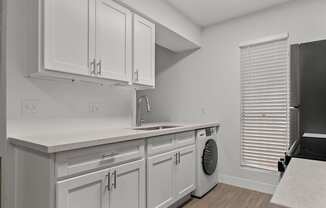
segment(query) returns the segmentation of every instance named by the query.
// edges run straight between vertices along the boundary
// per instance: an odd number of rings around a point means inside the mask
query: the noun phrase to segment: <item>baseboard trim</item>
[[[191,194],[189,194],[187,195],[170,206],[168,207],[171,208],[177,208],[181,207],[187,203],[191,200]]]
[[[265,183],[255,181],[238,177],[231,176],[227,175],[220,175],[219,178],[219,182],[226,184],[248,189],[260,192],[269,194],[273,194],[276,188],[276,185]]]

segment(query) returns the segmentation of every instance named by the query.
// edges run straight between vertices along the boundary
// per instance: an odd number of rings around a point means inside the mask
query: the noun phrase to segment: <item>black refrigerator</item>
[[[321,41],[318,41],[291,45],[290,90],[290,141],[289,150],[285,153],[285,157],[280,159],[278,162],[278,169],[280,173],[284,172],[292,157],[326,161],[326,40]]]
[[[291,45],[291,49],[290,52],[291,56],[290,71],[290,111],[290,138],[289,147],[291,148],[295,142],[297,142],[303,133],[301,119],[301,76],[300,59],[301,61],[300,54],[300,44],[294,44],[296,45]]]
[[[291,58],[290,103],[290,143],[289,156],[311,159],[326,160],[326,40],[318,41],[292,45],[291,48]]]
[[[322,134],[326,134],[326,40],[319,41],[293,45],[291,47],[291,73],[290,112],[290,135],[291,139],[290,143],[300,138],[305,133]]]

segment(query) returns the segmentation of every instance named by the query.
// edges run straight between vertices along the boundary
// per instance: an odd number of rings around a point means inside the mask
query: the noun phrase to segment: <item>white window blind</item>
[[[241,54],[241,155],[242,159],[241,165],[244,166],[270,170],[277,170],[277,162],[287,149],[289,141],[289,52],[288,35],[281,35],[273,37],[247,43],[240,46]]]

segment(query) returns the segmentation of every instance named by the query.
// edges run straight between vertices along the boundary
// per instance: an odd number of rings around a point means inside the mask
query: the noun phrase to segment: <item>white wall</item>
[[[37,0],[10,0],[8,3],[8,12],[7,23],[8,27],[7,34],[7,102],[8,105],[7,114],[9,122],[8,129],[14,128],[13,125],[31,124],[33,120],[36,124],[35,128],[41,129],[37,126],[41,122],[43,126],[45,120],[68,118],[74,118],[74,122],[70,122],[68,128],[75,126],[82,128],[80,124],[91,128],[100,125],[110,127],[110,125],[131,125],[132,113],[132,106],[134,103],[134,97],[135,91],[131,89],[80,83],[74,83],[67,81],[58,81],[40,80],[27,78],[28,72],[37,67],[37,9]],[[38,104],[37,113],[33,114],[24,113],[22,110],[22,103],[32,101]],[[95,104],[99,106],[99,111],[95,113],[90,113],[90,104]],[[56,121],[56,125],[65,127],[67,123],[61,123]]]
[[[240,167],[240,64],[239,43],[245,41],[252,40],[266,36],[288,32],[292,43],[326,39],[326,28],[325,24],[326,16],[326,0],[298,0],[290,3],[216,25],[206,29],[203,33],[203,47],[199,50],[192,53],[178,55],[161,48],[157,51],[158,77],[156,90],[144,92],[150,95],[153,103],[153,112],[147,115],[147,120],[198,121],[217,121],[221,122],[219,148],[220,153],[219,164],[220,179],[225,182],[259,190],[267,192],[272,192],[278,180],[278,174]]]
[[[2,158],[1,162],[3,167],[4,161],[3,157],[5,156],[6,134],[6,83],[5,64],[4,59],[5,61],[5,55],[3,46],[5,45],[5,38],[4,34],[5,22],[5,9],[4,11],[5,6],[5,2],[4,0],[0,0],[0,157]],[[0,207],[4,207],[4,199],[3,201],[4,195],[3,196],[4,191],[4,172],[5,174],[4,168],[2,168],[0,172]]]
[[[4,27],[5,29],[4,15],[5,11],[4,10],[4,1],[2,0],[0,2],[0,157],[3,157],[4,153],[5,136],[6,130],[5,126],[6,122],[6,80],[5,59],[5,52],[3,47],[5,44]]]

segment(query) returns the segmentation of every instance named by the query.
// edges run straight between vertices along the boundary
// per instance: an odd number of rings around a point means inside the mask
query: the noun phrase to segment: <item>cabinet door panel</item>
[[[89,74],[89,4],[89,0],[70,1],[64,0],[44,0],[44,69],[84,75]]]
[[[180,156],[178,165],[176,167],[176,194],[178,199],[179,199],[194,191],[195,187],[195,145],[181,149],[178,151]]]
[[[137,15],[134,15],[134,69],[135,73],[134,82],[139,84],[151,86],[155,86],[155,25],[143,18]]]
[[[100,70],[102,74],[102,77],[110,79],[125,81],[130,81],[131,67],[131,48],[132,30],[131,32],[132,24],[132,19],[131,12],[127,9],[119,5],[111,0],[96,0],[96,55],[101,65],[97,66],[102,68]]]
[[[174,156],[174,152],[167,153],[155,156],[148,159],[148,165],[147,184],[148,188],[147,192],[148,208],[163,208],[167,207],[173,203],[174,197],[175,166],[176,161]]]
[[[126,164],[115,168],[116,180],[112,179],[112,183],[117,185],[112,187],[112,191],[110,197],[110,208],[123,208],[121,207],[130,208],[145,208],[145,196],[146,192],[145,187],[145,160],[135,162]]]
[[[108,208],[108,202],[109,194],[106,186],[108,178],[107,175],[109,172],[109,170],[101,171],[70,179],[63,181],[57,183],[57,198],[56,196],[57,204],[56,208]]]

